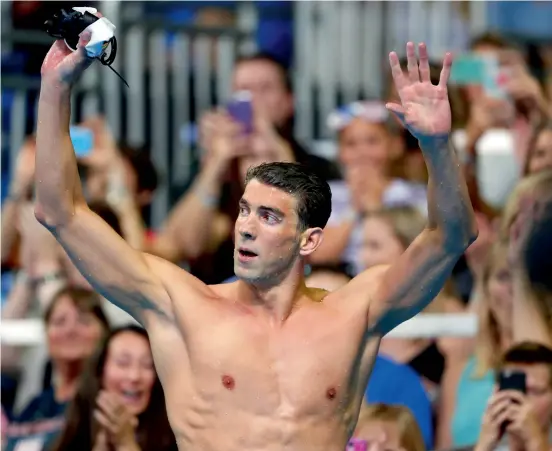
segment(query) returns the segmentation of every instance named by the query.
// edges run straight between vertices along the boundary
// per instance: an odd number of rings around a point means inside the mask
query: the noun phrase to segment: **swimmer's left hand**
[[[421,43],[418,47],[419,53],[419,64],[417,60],[414,44],[410,42],[406,45],[408,65],[407,71],[403,72],[396,52],[391,52],[389,57],[393,78],[401,103],[387,103],[386,106],[413,135],[420,141],[430,144],[436,140],[447,138],[451,130],[451,110],[447,90],[447,84],[450,74],[452,62],[452,56],[449,52],[445,55],[438,85],[432,85],[430,78],[430,71],[428,55],[425,44]]]

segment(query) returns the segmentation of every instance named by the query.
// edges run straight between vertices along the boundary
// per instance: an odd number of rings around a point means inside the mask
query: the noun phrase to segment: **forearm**
[[[177,204],[172,211],[161,235],[160,239],[171,243],[178,248],[179,254],[184,258],[194,258],[199,256],[207,249],[212,233],[214,220],[216,216],[222,186],[221,179],[226,167],[221,163],[215,163],[205,167],[192,186],[185,195]]]
[[[429,177],[428,190],[428,229],[439,231],[443,236],[446,246],[455,247],[461,245],[465,247],[473,242],[477,231],[474,211],[470,199],[467,186],[457,156],[448,139],[444,139],[436,143],[426,144],[420,142],[428,170]]]
[[[77,163],[69,133],[71,107],[70,102],[70,93],[68,89],[62,89],[49,83],[42,83],[38,111],[36,166],[36,211],[41,215],[42,219],[53,226],[65,223],[70,220],[77,205],[85,202],[83,196],[77,169]]]

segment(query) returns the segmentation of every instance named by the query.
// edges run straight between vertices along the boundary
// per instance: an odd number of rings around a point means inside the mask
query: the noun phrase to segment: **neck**
[[[511,347],[513,339],[513,332],[511,327],[505,326],[507,325],[498,324],[500,342],[499,344],[502,350],[505,351]]]
[[[287,319],[304,298],[303,296],[308,290],[305,284],[304,275],[304,264],[299,262],[287,275],[283,280],[270,284],[253,283],[242,280],[239,281],[238,288],[238,299],[252,309],[268,316],[273,323],[281,323]]]
[[[72,398],[76,390],[78,379],[82,372],[83,362],[81,359],[76,361],[61,361],[55,362],[53,366],[52,383],[55,393],[55,398],[60,401],[66,401]]]

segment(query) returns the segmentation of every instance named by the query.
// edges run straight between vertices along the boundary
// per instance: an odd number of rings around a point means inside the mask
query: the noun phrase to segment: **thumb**
[[[69,82],[73,81],[91,64],[94,59],[93,57],[89,57],[85,46],[90,42],[91,34],[88,30],[80,34],[80,36],[76,51],[67,56],[64,62],[62,71]]]
[[[405,125],[405,111],[402,105],[395,103],[390,102],[385,105],[386,107],[395,118],[403,125]]]

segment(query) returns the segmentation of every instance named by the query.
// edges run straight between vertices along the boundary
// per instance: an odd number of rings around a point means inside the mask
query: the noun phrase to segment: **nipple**
[[[233,390],[234,386],[235,388],[235,383],[234,379],[230,376],[226,375],[223,375],[222,378],[222,382],[223,386],[229,390]]]
[[[333,388],[329,388],[326,393],[326,397],[331,400],[333,400],[335,398],[336,394],[336,389],[332,387]]]

